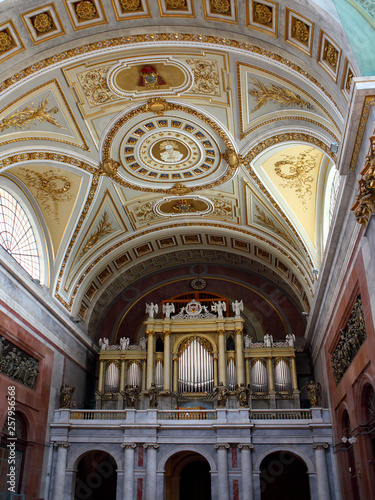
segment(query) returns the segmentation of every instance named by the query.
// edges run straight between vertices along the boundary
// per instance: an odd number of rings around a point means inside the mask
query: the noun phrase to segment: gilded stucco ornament
[[[167,0],[167,7],[173,9],[177,9],[182,8],[186,6],[186,0]]]
[[[367,226],[371,214],[375,213],[375,135],[370,136],[371,152],[366,158],[365,166],[361,172],[361,178],[358,182],[359,186],[359,193],[354,204],[351,209],[353,211],[358,223]]]
[[[86,20],[90,20],[94,17],[96,13],[96,9],[94,4],[90,1],[88,0],[84,0],[75,5],[75,10],[79,19]]]
[[[46,122],[63,129],[66,129],[62,127],[52,115],[58,113],[58,108],[54,107],[49,110],[46,109],[49,102],[47,97],[45,99],[36,106],[32,103],[24,108],[16,111],[0,121],[0,130],[1,132],[12,127],[16,129],[20,129],[29,128],[29,124],[40,122]]]
[[[113,179],[117,174],[117,171],[120,165],[119,162],[116,161],[110,158],[108,158],[103,160],[100,166],[99,171],[99,175],[105,175]]]
[[[37,32],[40,33],[45,33],[49,31],[52,27],[52,19],[48,13],[41,13],[36,16],[33,22],[34,27]]]
[[[220,13],[225,13],[225,14],[230,12],[230,0],[211,0],[211,3],[214,10]]]
[[[325,58],[330,65],[334,68],[336,68],[338,60],[338,51],[329,43],[328,42],[324,50],[325,56]]]
[[[191,191],[192,191],[192,189],[185,186],[180,182],[176,182],[174,186],[167,190],[165,191],[167,192],[176,195],[183,195]]]
[[[0,52],[5,52],[11,48],[13,42],[12,41],[11,37],[5,31],[1,31],[3,32],[0,32]]]
[[[93,248],[96,244],[106,236],[112,233],[114,230],[110,221],[107,211],[104,212],[95,230],[89,237],[80,254],[80,257],[84,256],[87,252]]]
[[[125,12],[126,11],[135,11],[139,8],[140,4],[140,0],[120,0],[121,5]]]
[[[297,20],[294,25],[293,27],[293,31],[295,38],[299,40],[301,42],[307,42],[309,38],[309,26],[305,23],[299,20]]]
[[[227,149],[223,154],[222,152],[222,157],[227,163],[230,169],[232,170],[236,169],[243,164],[244,160],[241,156],[231,149]]]
[[[254,20],[262,24],[268,24],[272,22],[272,9],[267,6],[264,4],[258,3],[256,6],[254,13]]]
[[[165,99],[161,98],[152,98],[145,104],[144,108],[145,112],[153,112],[159,116],[164,116],[162,115],[172,107],[170,105]]]
[[[256,99],[256,105],[251,113],[252,113],[258,110],[263,106],[271,102],[281,105],[282,108],[293,106],[297,106],[301,108],[305,107],[310,110],[315,109],[309,102],[301,98],[302,97],[286,87],[282,87],[272,84],[268,86],[259,80],[254,78],[250,78],[254,86],[254,89],[250,90],[249,94]]]

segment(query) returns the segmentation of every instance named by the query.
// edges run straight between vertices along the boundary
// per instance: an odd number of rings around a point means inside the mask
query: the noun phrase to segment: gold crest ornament
[[[160,85],[165,85],[165,82],[154,67],[150,65],[147,65],[142,68],[138,85],[140,87],[145,87],[149,89],[156,89],[160,87]]]

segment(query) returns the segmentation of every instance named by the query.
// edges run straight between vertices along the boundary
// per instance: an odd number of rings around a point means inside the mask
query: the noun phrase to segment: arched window
[[[15,198],[6,190],[0,188],[0,245],[35,279],[40,279],[40,261],[36,238],[29,219],[24,210]]]

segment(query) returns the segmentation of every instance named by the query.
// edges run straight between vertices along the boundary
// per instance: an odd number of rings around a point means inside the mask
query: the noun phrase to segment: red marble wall
[[[8,309],[16,319],[12,318],[0,310],[0,334],[19,348],[39,361],[39,372],[35,389],[29,388],[20,382],[0,373],[0,425],[2,429],[6,420],[6,413],[8,405],[7,395],[9,386],[14,386],[16,403],[15,410],[22,415],[26,423],[27,437],[28,444],[24,458],[23,473],[21,485],[21,492],[26,494],[26,499],[39,499],[40,484],[44,453],[46,449],[46,434],[53,360],[53,352],[46,344],[34,337],[33,333],[38,334],[37,329],[31,325],[22,321],[17,314],[9,310],[6,304],[0,302],[1,306]]]
[[[335,434],[335,451],[339,469],[339,478],[344,500],[357,499],[375,500],[375,480],[374,457],[371,449],[369,436],[364,435],[361,426],[365,421],[363,402],[363,394],[366,384],[371,384],[374,388],[375,374],[374,364],[371,359],[375,350],[375,344],[374,323],[371,311],[366,273],[361,252],[360,252],[350,268],[350,273],[345,278],[345,284],[342,288],[341,296],[333,313],[326,333],[325,352],[327,366],[329,395],[333,412],[333,422]],[[334,380],[331,362],[331,356],[338,342],[340,334],[340,329],[345,327],[350,316],[353,305],[358,295],[361,295],[366,328],[367,337],[338,384]],[[350,427],[357,440],[352,447],[348,444],[344,445],[341,440],[344,435],[344,425],[343,421],[346,410],[350,421]]]

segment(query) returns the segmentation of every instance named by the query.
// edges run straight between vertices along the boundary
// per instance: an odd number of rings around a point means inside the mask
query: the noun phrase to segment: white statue
[[[146,350],[147,342],[147,341],[145,337],[143,337],[139,339],[139,345],[141,349],[142,350]]]
[[[286,341],[288,345],[288,346],[293,347],[294,347],[295,341],[295,335],[292,333],[286,335]]]
[[[251,346],[252,341],[252,337],[248,336],[250,335],[245,335],[244,338],[244,344],[245,348],[250,348]]]
[[[234,302],[232,302],[232,311],[234,312],[235,316],[236,317],[240,317],[240,312],[243,311],[244,307],[243,306],[243,300],[239,301],[237,300]]]
[[[265,334],[267,335],[264,335],[264,343],[266,347],[272,347],[273,341],[273,336],[269,334]]]
[[[148,304],[146,302],[146,313],[148,313],[149,314],[149,318],[154,318],[154,315],[158,313],[158,305],[151,302],[152,303]]]
[[[175,305],[172,303],[167,303],[163,305],[163,313],[165,314],[165,318],[166,318],[170,319],[170,315],[175,312]]]
[[[125,337],[121,337],[123,338],[120,338],[120,345],[122,350],[127,350],[130,344],[130,339]]]
[[[223,312],[227,311],[226,310],[226,302],[224,301],[216,301],[218,302],[214,302],[211,306],[211,311],[217,312],[218,316],[219,317],[223,317]]]
[[[99,345],[102,351],[106,350],[107,349],[109,345],[109,341],[108,338],[100,338],[99,341]]]

